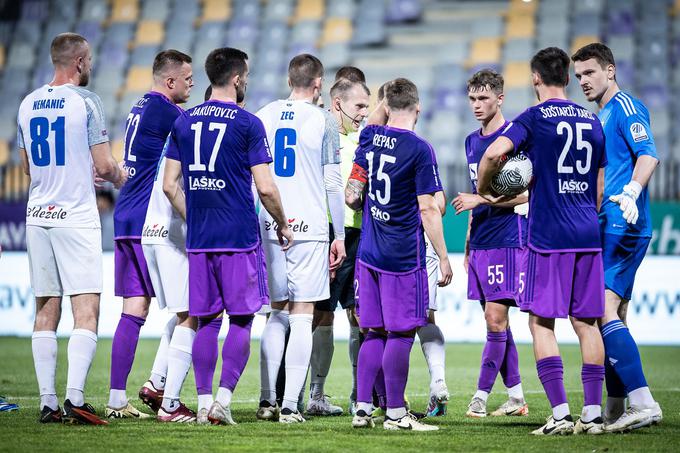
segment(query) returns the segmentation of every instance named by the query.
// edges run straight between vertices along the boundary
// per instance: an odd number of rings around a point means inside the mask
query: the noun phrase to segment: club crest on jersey
[[[143,229],[142,236],[144,238],[168,238],[169,232],[164,225],[158,224],[151,225],[145,224]]]
[[[630,125],[630,132],[633,139],[635,143],[643,141],[648,140],[648,135],[644,126],[640,122],[636,122]]]
[[[564,180],[559,179],[558,182],[559,189],[559,193],[564,194],[584,193],[589,189],[589,185],[586,181]]]
[[[52,220],[65,220],[68,214],[66,210],[60,207],[58,208],[54,205],[48,205],[47,207],[39,206],[33,206],[27,208],[27,217],[34,218]]]
[[[204,176],[196,178],[189,176],[189,190],[193,191],[196,190],[220,190],[225,189],[226,185],[225,181],[221,179],[211,178]]]
[[[295,218],[288,218],[288,225],[293,233],[305,233],[309,231],[309,226],[304,220]],[[268,231],[276,229],[277,225],[276,221],[264,221],[265,230]]]

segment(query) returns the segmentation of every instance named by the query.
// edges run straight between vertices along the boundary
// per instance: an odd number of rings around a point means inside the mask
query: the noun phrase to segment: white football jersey
[[[68,84],[54,87],[46,85],[29,94],[21,103],[18,115],[18,146],[26,150],[30,167],[31,179],[27,209],[27,225],[58,227],[100,228],[100,222],[96,201],[93,174],[93,163],[90,150],[91,146],[109,141],[105,125],[105,119],[101,102],[97,95],[81,87]]]
[[[186,242],[186,224],[179,214],[172,206],[169,200],[163,190],[163,182],[166,160],[164,148],[163,154],[160,160],[149,202],[147,210],[145,222],[143,228],[141,242],[143,244],[155,244],[172,245],[183,250]]]
[[[340,154],[339,135],[337,123],[330,113],[306,101],[295,100],[277,100],[264,107],[256,114],[263,122],[272,153],[273,161],[270,165],[275,182],[280,192],[284,210],[288,218],[289,225],[297,240],[329,240],[328,210],[323,171],[323,165],[340,163]],[[265,238],[276,239],[273,219],[266,209],[260,209],[259,215],[261,232]]]

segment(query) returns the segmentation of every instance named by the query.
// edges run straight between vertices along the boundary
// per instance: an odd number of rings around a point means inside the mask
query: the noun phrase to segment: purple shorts
[[[486,250],[470,250],[468,276],[468,299],[488,302],[507,301],[512,306],[518,306],[519,297],[524,287],[523,277],[522,273],[526,256],[526,249],[520,248],[501,248]]]
[[[355,273],[356,301],[360,324],[361,328],[383,328],[388,331],[397,332],[409,331],[427,324],[429,299],[428,294],[428,276],[425,268],[406,273],[393,273],[377,270],[357,260]]]
[[[262,306],[269,304],[269,295],[267,285],[267,272],[262,247],[258,245],[254,250],[243,252],[188,252],[189,266],[189,313],[193,316],[208,316],[220,313],[224,310],[230,315],[249,315],[258,312]]]
[[[155,297],[155,295],[141,243],[141,239],[130,238],[126,239],[116,239],[114,251],[115,273],[115,295],[124,298],[143,296],[150,297]]]
[[[605,301],[603,260],[601,252],[576,252],[540,253],[529,249],[526,267],[526,287],[520,299],[520,307],[522,311],[526,311],[543,318],[566,318],[570,316],[577,318],[601,318],[604,314]]]

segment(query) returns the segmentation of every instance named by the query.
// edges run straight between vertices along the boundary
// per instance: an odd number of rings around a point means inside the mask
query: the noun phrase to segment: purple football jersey
[[[391,272],[408,272],[425,266],[424,232],[421,221],[417,196],[442,191],[435,154],[431,146],[412,131],[384,126],[371,125],[362,131],[354,162],[368,171],[368,182],[363,210],[363,221],[358,257],[362,262],[379,270]]]
[[[487,205],[480,205],[472,210],[472,220],[470,230],[470,249],[483,250],[512,247],[523,247],[526,243],[527,226],[525,217],[515,214],[513,208],[500,208]],[[467,136],[465,142],[465,149],[473,193],[477,193],[478,165],[487,148],[501,133],[507,125],[507,121],[503,126],[493,133],[486,136],[481,135],[481,128]]]
[[[597,116],[588,110],[568,100],[550,99],[525,111],[505,127],[502,134],[513,142],[515,149],[525,149],[533,165],[533,182],[530,188],[530,201],[528,232],[528,245],[534,250],[546,253],[557,251],[601,251],[597,206],[597,185],[599,169],[606,166],[605,140],[601,124]]]
[[[246,251],[254,249],[260,242],[258,223],[251,186],[252,181],[251,166],[272,162],[264,128],[259,118],[234,104],[214,100],[210,100],[187,111],[176,120],[171,132],[166,157],[181,161],[187,212],[187,251],[193,252],[224,251]]]
[[[121,189],[114,212],[114,233],[116,239],[141,237],[147,209],[158,165],[166,140],[174,122],[183,111],[163,94],[153,91],[146,94],[135,103],[127,117],[124,150],[124,163],[128,170],[129,179]]]

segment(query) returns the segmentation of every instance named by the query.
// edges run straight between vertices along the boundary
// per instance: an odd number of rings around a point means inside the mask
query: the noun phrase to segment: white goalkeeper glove
[[[642,190],[642,186],[637,181],[632,180],[622,188],[622,192],[618,195],[610,196],[609,200],[618,204],[623,214],[622,215],[628,224],[634,224],[638,221],[639,214],[636,201]]]
[[[527,202],[528,203],[523,203],[515,206],[514,209],[515,214],[521,215],[527,217],[528,215],[529,207],[529,203]]]

